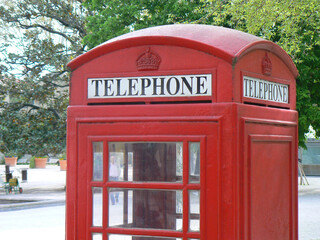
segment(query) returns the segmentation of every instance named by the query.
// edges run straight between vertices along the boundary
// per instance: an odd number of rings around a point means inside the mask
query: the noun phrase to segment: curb
[[[25,202],[18,203],[4,204],[0,204],[0,212],[11,211],[22,210],[27,209],[44,207],[53,206],[60,206],[65,205],[65,200],[35,200],[31,201],[29,200],[25,200]],[[23,199],[20,199],[20,201],[23,201]]]
[[[299,196],[308,195],[320,195],[320,188],[319,188],[311,187],[313,188],[308,188],[300,189],[298,190],[298,194]]]

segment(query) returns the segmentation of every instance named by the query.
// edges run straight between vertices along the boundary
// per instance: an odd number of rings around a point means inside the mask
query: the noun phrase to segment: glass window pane
[[[169,142],[111,142],[109,145],[109,181],[144,181],[173,182],[182,182],[182,161],[183,157],[182,155],[183,151],[182,147],[183,143]]]
[[[102,181],[103,179],[103,142],[94,142],[92,143],[93,151],[93,176],[92,180],[95,181]]]
[[[168,237],[164,237],[146,236],[138,236],[130,235],[114,234],[110,234],[109,236],[109,240],[182,240],[182,238]]]
[[[133,192],[132,190],[124,189],[120,189],[110,188],[109,191],[109,226],[131,226],[132,224],[132,218],[133,214],[132,210],[133,204],[132,200],[133,198]]]
[[[123,189],[109,188],[109,227],[134,228],[155,229],[182,230],[182,191],[164,190],[153,190],[131,189]],[[116,199],[118,193],[118,203]]]
[[[103,192],[102,188],[98,187],[94,187],[92,188],[93,200],[93,204],[92,209],[93,207],[92,218],[92,225],[94,226],[101,227],[102,225],[103,206],[103,196],[102,192]]]
[[[192,190],[190,191],[189,192],[189,230],[192,231],[200,231],[200,191],[196,190]]]
[[[92,236],[92,240],[102,240],[102,234],[100,233],[93,233]]]
[[[189,182],[192,183],[200,183],[200,143],[198,142],[192,142],[190,143],[189,144]]]
[[[183,210],[183,196],[182,191],[177,191],[176,194],[176,212],[177,216],[176,221],[176,229],[182,229],[182,218],[183,214],[182,216]]]

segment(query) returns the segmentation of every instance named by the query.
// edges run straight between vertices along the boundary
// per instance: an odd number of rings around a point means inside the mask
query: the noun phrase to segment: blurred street
[[[6,239],[17,240],[22,239],[31,240],[38,240],[42,239],[49,240],[63,240],[65,233],[65,205],[60,206],[46,207],[23,209],[25,210],[8,211],[0,213],[0,231],[1,239]]]

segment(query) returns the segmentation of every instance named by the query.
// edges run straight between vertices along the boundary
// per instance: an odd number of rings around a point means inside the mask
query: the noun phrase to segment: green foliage
[[[244,31],[274,42],[280,45],[293,59],[300,73],[297,83],[297,109],[299,113],[299,128],[300,144],[303,145],[304,135],[308,131],[311,124],[319,137],[320,133],[320,60],[320,5],[318,0],[293,1],[289,0],[205,0],[193,1],[171,0],[167,1],[137,0],[130,1],[102,0],[87,0],[84,4],[88,9],[91,15],[87,17],[86,27],[88,35],[84,37],[84,42],[91,48],[109,39],[127,32],[157,25],[180,23],[195,23],[217,25]]]
[[[89,10],[90,14],[87,18],[86,28],[89,34],[84,37],[84,43],[88,45],[89,49],[109,39],[127,33],[131,31],[153,26],[177,23],[181,23],[187,21],[192,21],[200,18],[202,14],[198,9],[204,3],[200,0],[194,0],[190,1],[184,0],[132,0],[85,0],[84,5]]]
[[[33,157],[35,156],[31,157],[29,164],[29,168],[35,168],[35,157]]]
[[[65,112],[62,112],[60,118],[56,117],[53,112],[48,111],[45,109],[40,109],[32,113],[19,110],[5,109],[1,115],[3,125],[6,125],[6,131],[1,131],[3,147],[5,145],[10,147],[10,149],[15,149],[19,153],[28,153],[34,155],[46,155],[50,153],[58,153],[65,148],[65,133],[66,125],[65,118],[66,120]],[[6,150],[2,149],[0,150],[4,151]]]
[[[0,69],[0,116],[1,120],[0,127],[0,151],[16,151],[20,154],[45,155],[49,153],[57,154],[66,148],[66,110],[68,103],[69,73],[66,64],[73,58],[83,52],[84,47],[80,41],[85,34],[84,25],[85,11],[79,0],[3,0],[0,4],[0,21],[2,30],[0,36],[0,56],[1,60]]]
[[[6,164],[5,163],[5,158],[3,154],[1,157],[0,155],[0,165]]]
[[[6,151],[8,152],[4,152],[5,157],[12,158],[13,157],[17,157],[17,152],[15,151]]]
[[[59,159],[62,160],[67,160],[67,156],[65,150],[61,155]]]

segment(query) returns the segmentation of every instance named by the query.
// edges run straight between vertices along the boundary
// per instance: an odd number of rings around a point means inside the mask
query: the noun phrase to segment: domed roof
[[[231,64],[235,64],[242,56],[254,50],[266,50],[275,54],[284,62],[296,78],[298,76],[298,72],[292,60],[283,49],[273,42],[239,31],[222,27],[209,25],[191,24],[175,24],[173,25],[168,25],[153,27],[135,31],[112,39],[94,48],[88,52],[76,58],[67,65],[73,70],[85,63],[95,58],[119,49],[143,45],[169,45],[185,47],[202,51],[223,59]]]

